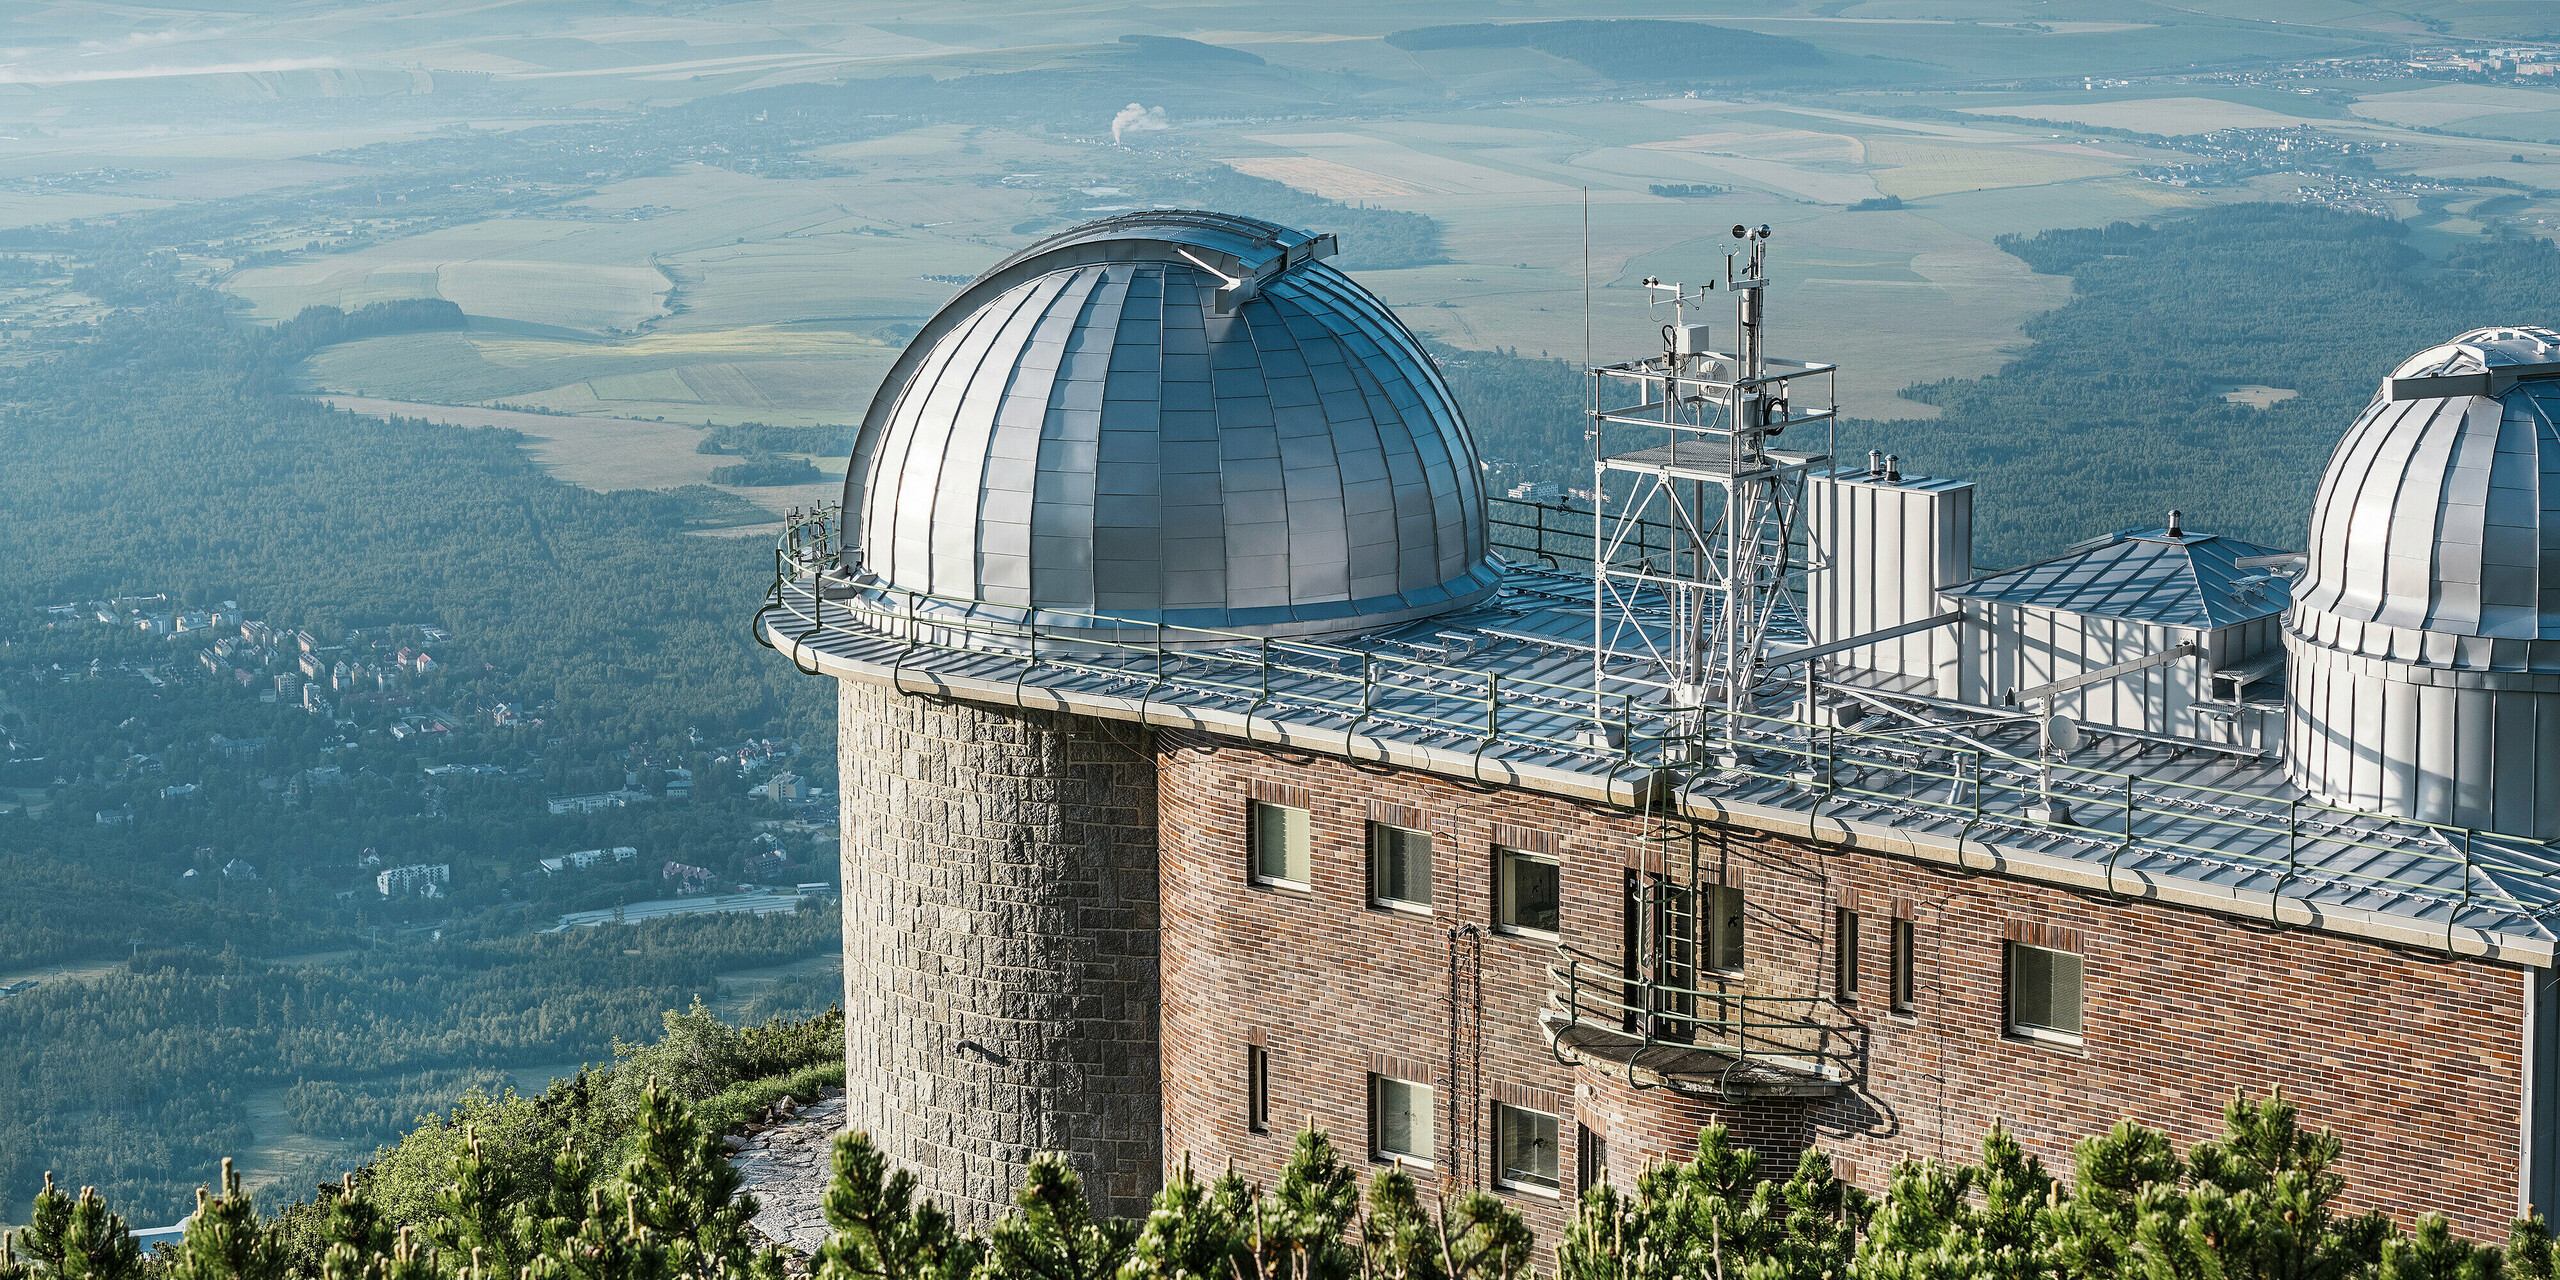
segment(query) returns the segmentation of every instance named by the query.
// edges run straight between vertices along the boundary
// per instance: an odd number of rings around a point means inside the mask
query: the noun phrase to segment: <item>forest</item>
[[[0,1044],[46,1046],[44,1053],[0,1055],[0,1183],[14,1199],[30,1193],[49,1169],[74,1185],[94,1185],[138,1217],[174,1221],[225,1156],[245,1151],[250,1135],[243,1104],[252,1093],[277,1088],[302,1131],[335,1140],[380,1141],[500,1067],[609,1059],[617,1042],[647,1038],[666,1011],[715,992],[719,970],[832,952],[841,945],[835,912],[820,910],[774,916],[712,915],[552,933],[527,933],[499,918],[429,930],[394,931],[324,954],[257,960],[236,949],[141,949],[119,971],[77,982],[49,982],[0,1001]]]

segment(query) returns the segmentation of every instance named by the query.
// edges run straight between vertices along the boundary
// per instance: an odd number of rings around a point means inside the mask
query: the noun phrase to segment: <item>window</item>
[[[2005,947],[2005,997],[2007,1030],[2012,1034],[2077,1043],[2082,1033],[2082,958],[2073,953],[2012,942]]]
[[[1247,1127],[1250,1132],[1266,1134],[1269,1130],[1270,1105],[1269,1086],[1270,1082],[1268,1049],[1259,1045],[1248,1045],[1247,1050]]]
[[[1551,1194],[1558,1190],[1558,1119],[1554,1116],[1496,1102],[1493,1107],[1498,1160],[1496,1172],[1496,1184],[1506,1188]]]
[[[1706,908],[1707,962],[1710,968],[1729,973],[1741,971],[1745,965],[1744,932],[1744,898],[1741,888],[1733,886],[1711,885],[1701,890]]]
[[[1577,1192],[1583,1191],[1605,1180],[1608,1167],[1608,1146],[1606,1140],[1586,1126],[1577,1124]]]
[[[1433,1149],[1433,1092],[1432,1087],[1374,1073],[1370,1078],[1371,1157],[1375,1160],[1399,1159],[1426,1165],[1431,1164]]]
[[[1556,858],[1499,846],[1495,847],[1497,926],[1506,931],[1557,934],[1560,916],[1560,868]]]
[[[1857,1003],[1859,987],[1859,913],[1842,906],[1835,909],[1835,938],[1834,975],[1835,1001],[1851,1006]]]
[[[1310,880],[1311,822],[1308,810],[1258,801],[1249,804],[1249,840],[1253,874],[1255,881],[1304,887]]]
[[[1372,903],[1429,910],[1432,899],[1432,876],[1431,837],[1426,833],[1374,822],[1369,825]]]
[[[1915,923],[1907,919],[1898,919],[1893,922],[1891,934],[1889,1001],[1891,1012],[1904,1015],[1916,1014],[1915,983]]]

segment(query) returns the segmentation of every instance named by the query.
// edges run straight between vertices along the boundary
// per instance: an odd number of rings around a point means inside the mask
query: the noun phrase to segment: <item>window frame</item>
[[[1892,921],[1889,950],[1888,1008],[1895,1015],[1916,1018],[1916,921],[1898,917]]]
[[[1859,1003],[1860,983],[1860,920],[1858,911],[1846,906],[1834,906],[1833,972],[1834,1002],[1845,1006],[1854,1007]]]
[[[1745,922],[1749,900],[1740,886],[1714,883],[1697,885],[1694,892],[1703,898],[1704,910],[1699,910],[1698,967],[1705,971],[1728,977],[1742,976],[1747,972],[1748,956]],[[1734,905],[1729,917],[1723,904],[1729,894]]]
[[[1561,1120],[1557,1115],[1496,1100],[1491,1103],[1494,1143],[1492,1181],[1497,1190],[1549,1199],[1560,1199],[1562,1195]],[[1503,1124],[1506,1116],[1512,1114],[1533,1118],[1533,1122],[1544,1122],[1551,1170],[1550,1182],[1523,1181],[1510,1177],[1505,1170]]]
[[[1246,808],[1247,879],[1251,884],[1306,892],[1311,890],[1313,866],[1313,827],[1311,810],[1256,798],[1248,800]],[[1262,815],[1265,810],[1303,815],[1307,846],[1303,851],[1306,879],[1298,880],[1266,874],[1263,865],[1264,842]],[[1288,851],[1283,849],[1282,864],[1285,871],[1288,861]]]
[[[1553,941],[1560,938],[1562,918],[1562,861],[1560,857],[1496,843],[1493,847],[1494,863],[1494,930],[1499,933]],[[1515,895],[1505,869],[1516,862],[1528,862],[1552,868],[1555,872],[1557,889],[1555,897],[1556,927],[1551,929],[1521,924],[1507,918],[1515,913]]]
[[[1367,863],[1367,903],[1374,908],[1426,915],[1432,914],[1439,881],[1437,873],[1435,840],[1431,832],[1370,819],[1366,827]],[[1381,890],[1382,862],[1391,833],[1418,839],[1421,843],[1426,897],[1420,900],[1387,897]]]
[[[2086,956],[2080,953],[2011,940],[2003,942],[2002,963],[2002,1008],[2003,1034],[2011,1038],[2072,1047],[2084,1045],[2086,1032]],[[2080,1024],[2078,1031],[2021,1021],[2018,1015],[2020,984],[2020,954],[2023,950],[2067,958],[2076,969],[2074,1020]]]
[[[1270,1133],[1270,1058],[1267,1046],[1248,1043],[1246,1059],[1246,1128],[1249,1133],[1264,1134]]]
[[[1576,1145],[1576,1176],[1575,1195],[1580,1195],[1607,1178],[1608,1162],[1608,1143],[1606,1138],[1578,1121],[1575,1129]]]
[[[1399,1163],[1428,1170],[1435,1168],[1437,1134],[1434,1119],[1438,1100],[1433,1085],[1375,1071],[1368,1074],[1368,1141],[1370,1158],[1373,1163]],[[1417,1112],[1426,1131],[1424,1144],[1433,1153],[1420,1156],[1388,1148],[1385,1144],[1385,1128],[1382,1113],[1386,1087],[1389,1083],[1420,1092],[1423,1104]]]

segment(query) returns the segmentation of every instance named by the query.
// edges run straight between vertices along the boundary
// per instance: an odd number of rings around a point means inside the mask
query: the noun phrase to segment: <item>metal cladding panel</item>
[[[1811,643],[1827,643],[1939,615],[1947,610],[1938,593],[1971,577],[1971,483],[1912,476],[1890,482],[1860,470],[1844,470],[1807,480],[1805,521],[1817,557],[1807,583]],[[1841,665],[1937,681],[1939,696],[1957,697],[1957,665],[1967,639],[1961,627],[1942,628],[1846,651],[1833,659]]]
[[[2560,838],[2560,730],[2545,728],[2560,718],[2560,391],[2560,332],[2523,328],[2475,331],[2405,361],[2341,439],[2322,478],[2311,521],[2311,552],[2283,633],[2289,659],[2290,779],[2312,795],[2386,814],[2545,840]]]
[[[1179,212],[1122,219],[1069,233],[1004,263],[928,322],[874,402],[857,441],[849,485],[866,573],[887,586],[1035,611],[1048,626],[1115,628],[1080,615],[1284,634],[1340,634],[1479,601],[1495,584],[1474,441],[1421,345],[1374,296],[1307,254],[1308,238],[1247,219]]]

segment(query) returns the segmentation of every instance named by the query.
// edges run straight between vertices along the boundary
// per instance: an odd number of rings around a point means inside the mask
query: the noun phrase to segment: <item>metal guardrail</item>
[[[1550,1007],[1561,1016],[1563,1027],[1583,1027],[1597,1036],[1585,1045],[1567,1046],[1561,1042],[1562,1027],[1548,1025],[1550,1052],[1561,1064],[1574,1065],[1565,1050],[1586,1054],[1595,1047],[1620,1067],[1628,1084],[1637,1089],[1659,1087],[1641,1076],[1640,1071],[1663,1073],[1663,1055],[1694,1051],[1723,1061],[1715,1082],[1718,1095],[1730,1094],[1735,1072],[1757,1064],[1789,1083],[1839,1086],[1855,1078],[1856,1052],[1834,1048],[1848,1032],[1821,1019],[1820,1012],[1832,1003],[1819,997],[1747,995],[1702,985],[1662,982],[1648,974],[1634,974],[1561,943],[1556,946],[1563,963],[1548,966]],[[1640,1063],[1653,1054],[1656,1066]]]
[[[2273,877],[2273,899],[2327,888],[2398,895],[2446,906],[2445,949],[2453,950],[2459,920],[2497,886],[2474,849],[2485,833],[2247,792],[2037,759],[1962,736],[1933,730],[1854,730],[1753,713],[1670,708],[1632,679],[1621,688],[1508,676],[1440,646],[1381,637],[1350,646],[1145,623],[1074,611],[1042,610],[1042,616],[1081,625],[1049,625],[970,600],[879,588],[855,589],[841,576],[840,523],[833,507],[790,516],[775,552],[775,579],[754,624],[757,639],[800,660],[799,645],[828,634],[901,644],[890,665],[901,669],[943,656],[1014,662],[1017,687],[1043,674],[1071,677],[1143,700],[1204,700],[1255,715],[1332,719],[1326,731],[1403,735],[1474,754],[1522,749],[1580,761],[1605,773],[1643,772],[1676,786],[1755,780],[1784,784],[1811,798],[1813,816],[1851,803],[1888,816],[1961,823],[1956,846],[1998,835],[2058,839],[2104,854],[2109,888],[2127,855],[2162,855],[2201,867]],[[1496,499],[1497,546],[1569,566],[1592,537],[1561,523],[1590,513]],[[2406,860],[2408,867],[2380,873],[2345,865],[2371,853]],[[2560,909],[2508,901],[2499,910],[2541,923]],[[2550,870],[2509,856],[2493,865],[2504,874],[2549,877]],[[2058,799],[2074,807],[2076,821],[2043,820],[2028,811]],[[2458,891],[2425,875],[2429,866],[2454,874]]]

